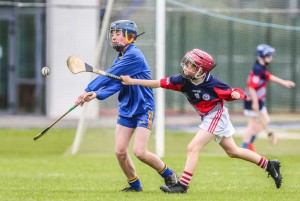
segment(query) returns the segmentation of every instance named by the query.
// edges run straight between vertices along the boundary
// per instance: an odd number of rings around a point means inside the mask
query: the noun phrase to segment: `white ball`
[[[50,69],[47,67],[43,67],[41,70],[42,75],[47,76],[50,74]]]

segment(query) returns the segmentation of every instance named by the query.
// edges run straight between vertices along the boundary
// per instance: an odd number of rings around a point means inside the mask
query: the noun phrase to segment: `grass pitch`
[[[114,129],[89,129],[78,156],[70,156],[66,153],[74,138],[75,129],[58,129],[54,128],[34,143],[33,138],[41,129],[15,130],[0,130],[0,201],[28,201],[35,200],[47,201],[68,200],[72,201],[115,200],[147,200],[156,201],[168,200],[172,201],[177,200],[211,200],[215,201],[222,200],[298,200],[300,196],[300,151],[299,146],[300,140],[287,140],[281,139],[278,145],[273,147],[265,140],[259,138],[256,144],[257,151],[268,158],[277,158],[282,162],[283,183],[281,189],[277,189],[272,179],[267,177],[267,173],[255,165],[244,161],[227,157],[223,151],[216,143],[212,142],[200,153],[199,164],[192,180],[187,194],[165,194],[159,190],[159,186],[164,184],[163,180],[154,170],[134,158],[135,165],[144,189],[143,193],[124,193],[119,191],[127,186],[126,179],[119,167],[113,152],[114,134]],[[181,132],[167,131],[166,136],[166,156],[162,159],[180,175],[184,167],[186,155],[186,146],[193,136],[189,133],[185,134]],[[149,149],[154,151],[154,135],[152,137]],[[236,138],[237,145],[241,143],[240,139]]]

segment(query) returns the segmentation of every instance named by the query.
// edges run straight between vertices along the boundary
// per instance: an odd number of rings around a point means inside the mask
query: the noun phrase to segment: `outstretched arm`
[[[214,88],[215,91],[219,97],[220,98],[227,101],[240,100],[245,100],[247,97],[245,93],[242,89],[238,88],[232,88],[224,89],[218,88]]]
[[[139,85],[147,87],[156,88],[160,87],[160,81],[158,80],[149,80],[137,79],[133,79],[129,76],[120,76],[122,79],[122,84],[127,85]]]
[[[259,111],[259,105],[257,96],[256,91],[253,87],[249,87],[248,90],[249,90],[250,96],[249,98],[252,102],[252,109],[255,111]]]
[[[295,86],[296,84],[292,81],[288,80],[284,80],[276,76],[272,75],[270,77],[270,81],[280,84],[288,88],[296,87]]]
[[[235,91],[234,90],[231,94],[231,98],[235,100],[241,99],[240,98],[241,96],[239,92]]]

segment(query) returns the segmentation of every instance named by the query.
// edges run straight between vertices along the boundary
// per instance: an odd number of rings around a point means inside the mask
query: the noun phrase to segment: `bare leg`
[[[200,150],[213,139],[214,135],[202,129],[200,129],[189,144],[188,143],[187,152],[187,158],[184,170],[180,179],[180,182],[172,186],[162,186],[159,188],[165,192],[172,193],[186,193],[187,191],[188,186],[191,180],[198,163],[198,159]]]
[[[259,114],[259,122],[261,126],[261,130],[262,129],[266,132],[268,133],[269,131],[268,125],[270,122],[270,118],[268,113],[265,109],[265,111],[260,111]]]
[[[268,136],[269,140],[272,145],[276,145],[278,141],[278,139],[275,133],[272,132],[269,128],[270,118],[268,113],[267,110],[265,110],[261,112],[260,113],[259,117],[260,121],[261,129],[265,131]]]
[[[248,117],[248,121],[247,128],[245,135],[243,137],[243,142],[245,142],[249,143],[252,136],[252,135],[256,135],[256,137],[259,132],[260,128],[258,126],[257,118],[255,117]]]
[[[188,173],[192,173],[194,172],[196,168],[198,163],[199,151],[207,144],[213,139],[214,135],[210,133],[207,131],[200,129],[189,144],[188,143],[187,152],[187,157],[186,164],[184,170],[190,172]]]
[[[224,137],[220,143],[221,148],[222,147],[229,157],[235,158],[239,158],[253,163],[256,164],[258,164],[261,158],[261,156],[254,152],[250,150],[238,147],[235,143],[231,135],[230,137]]]
[[[129,180],[136,177],[136,173],[134,165],[129,155],[128,150],[129,143],[134,131],[134,129],[122,126],[122,125],[117,124],[115,134],[115,153],[118,160],[120,166],[127,178]]]
[[[161,171],[164,167],[165,165],[163,161],[156,155],[151,152],[148,151],[148,145],[149,139],[151,132],[151,130],[141,127],[137,127],[136,130],[135,138],[134,143],[134,153],[137,158],[148,165],[153,168],[157,171]]]
[[[282,176],[280,172],[280,161],[276,160],[268,160],[265,158],[250,150],[242,148],[237,147],[232,137],[226,137],[228,138],[223,138],[222,142],[220,143],[221,147],[225,150],[228,155],[229,156],[233,158],[239,158],[253,163],[259,166],[268,172],[274,180],[277,188],[281,187],[282,180]]]

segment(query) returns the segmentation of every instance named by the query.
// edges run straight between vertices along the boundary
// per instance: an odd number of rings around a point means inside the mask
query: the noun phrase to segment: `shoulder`
[[[136,56],[144,56],[141,50],[134,45],[135,44],[130,44],[126,51],[125,52],[124,57],[125,55]]]
[[[253,73],[257,75],[258,75],[266,70],[265,69],[262,65],[261,65],[257,63],[255,63],[253,67]]]
[[[145,62],[145,58],[144,55],[141,50],[137,48],[133,45],[129,47],[130,48],[126,50],[125,54],[124,54],[122,59],[128,61],[136,63],[143,62]]]
[[[207,81],[205,82],[209,83],[212,87],[223,87],[228,85],[222,81],[215,76],[211,75],[207,78],[206,79]]]
[[[210,73],[207,73],[204,79],[204,83],[222,83],[218,78]]]
[[[183,83],[185,79],[185,78],[182,77],[182,75],[176,75],[169,77],[170,82],[174,84],[176,84]]]

